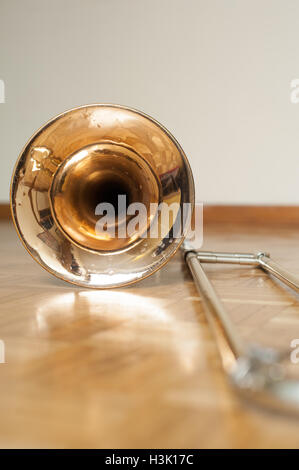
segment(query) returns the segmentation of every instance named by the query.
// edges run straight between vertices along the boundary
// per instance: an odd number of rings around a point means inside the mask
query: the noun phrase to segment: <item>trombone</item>
[[[289,380],[284,376],[283,357],[274,350],[242,343],[229,317],[202,267],[203,263],[228,263],[255,266],[271,274],[295,290],[299,290],[299,281],[291,274],[274,262],[267,253],[218,253],[199,251],[185,241],[186,232],[175,232],[176,223],[181,217],[181,209],[187,208],[186,220],[191,220],[194,208],[195,192],[191,168],[181,146],[165,127],[144,113],[127,107],[115,105],[93,104],[72,109],[53,118],[33,135],[22,150],[13,171],[10,200],[13,222],[23,244],[32,257],[46,270],[60,279],[80,286],[98,289],[120,287],[137,282],[151,275],[163,266],[181,248],[197,288],[204,302],[207,318],[214,332],[224,370],[234,388],[243,396],[267,406],[287,410],[299,409],[299,382]],[[146,208],[145,217],[137,224],[133,225],[134,211],[129,213],[128,206],[141,204]],[[106,201],[112,210],[112,215],[105,212],[105,224],[98,228],[97,217],[101,211],[98,201]],[[174,204],[176,210],[166,225],[163,217]],[[150,232],[156,220],[158,229],[153,237],[143,236]],[[126,197],[122,208],[117,204],[120,195]],[[132,225],[130,234],[122,229]],[[153,213],[149,210],[152,206],[156,208]]]

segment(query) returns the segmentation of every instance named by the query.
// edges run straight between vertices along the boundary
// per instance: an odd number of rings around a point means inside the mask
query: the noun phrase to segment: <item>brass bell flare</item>
[[[174,233],[173,226],[188,206],[187,219],[191,217],[194,205],[194,187],[191,169],[184,152],[171,134],[158,122],[141,112],[123,106],[97,104],[80,107],[67,111],[52,119],[33,135],[20,154],[13,173],[11,188],[11,210],[16,229],[25,247],[37,262],[51,273],[64,280],[84,287],[101,288],[117,287],[138,281],[152,274],[170,259],[184,240],[184,230]],[[134,207],[141,204],[147,214],[134,225],[136,214]],[[103,202],[112,208],[112,215],[100,211]],[[99,226],[100,219],[105,215],[105,223]],[[157,225],[153,232],[153,222]]]

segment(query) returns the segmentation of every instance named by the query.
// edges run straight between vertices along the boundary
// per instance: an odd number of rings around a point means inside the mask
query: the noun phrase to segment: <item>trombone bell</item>
[[[178,249],[184,239],[185,232],[174,233],[174,225],[182,216],[183,209],[188,211],[186,218],[190,220],[194,205],[194,187],[191,169],[184,152],[172,135],[158,122],[141,112],[122,106],[97,104],[79,107],[63,113],[49,121],[33,135],[22,151],[16,164],[11,182],[11,210],[16,229],[25,247],[37,262],[52,274],[64,280],[84,287],[101,288],[117,287],[136,282],[152,274],[167,262]],[[136,207],[144,208],[145,217],[140,217],[136,223]],[[153,231],[154,221],[158,230]],[[168,224],[164,223],[168,216]]]

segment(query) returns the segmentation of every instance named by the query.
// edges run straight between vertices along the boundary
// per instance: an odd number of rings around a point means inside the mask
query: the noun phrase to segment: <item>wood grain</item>
[[[230,448],[299,447],[298,420],[273,414],[240,401],[225,379],[214,342],[206,322],[199,295],[179,254],[161,271],[136,286],[112,291],[92,291],[71,286],[51,276],[34,262],[21,245],[10,223],[1,222],[0,227],[1,280],[0,285],[0,338],[5,342],[6,364],[0,364],[1,399],[0,404],[0,447],[115,448]],[[245,340],[274,345],[283,350],[288,350],[291,339],[299,337],[299,307],[298,298],[258,270],[225,265],[205,267],[240,333]],[[204,249],[234,250],[269,250],[274,258],[299,275],[299,231],[292,227],[245,224],[209,224],[204,231]],[[299,377],[299,365],[294,365],[291,372]]]

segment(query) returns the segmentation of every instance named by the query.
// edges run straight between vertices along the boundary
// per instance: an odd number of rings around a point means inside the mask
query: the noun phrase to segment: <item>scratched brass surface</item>
[[[299,420],[270,413],[241,402],[226,382],[198,295],[188,272],[178,253],[164,268],[140,283],[130,287],[109,291],[91,290],[65,284],[38,267],[19,243],[13,227],[7,223],[0,223],[1,280],[0,285],[0,339],[4,340],[6,349],[6,364],[0,364],[0,447],[7,447],[191,447],[299,447]],[[242,337],[284,349],[289,347],[290,340],[299,336],[299,298],[258,270],[231,266],[206,266],[207,270]],[[283,265],[299,275],[299,245],[298,228],[220,224],[206,227],[204,235],[204,249],[252,251],[265,248]],[[299,364],[291,367],[299,377]]]

